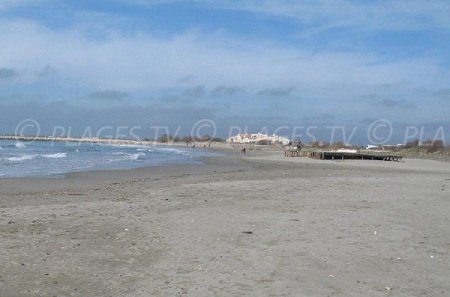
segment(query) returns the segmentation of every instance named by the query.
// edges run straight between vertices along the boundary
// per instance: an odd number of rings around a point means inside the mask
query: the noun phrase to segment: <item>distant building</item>
[[[403,144],[389,145],[383,144],[385,145],[368,145],[364,148],[367,150],[380,150],[391,149],[398,148],[404,146]]]
[[[383,148],[379,145],[370,145],[370,144],[366,146],[365,149],[368,150],[378,150]]]
[[[280,136],[274,134],[271,136],[265,134],[259,133],[255,134],[238,134],[238,135],[227,138],[227,143],[236,144],[270,144],[279,143],[283,145],[287,145],[291,142],[288,138]]]

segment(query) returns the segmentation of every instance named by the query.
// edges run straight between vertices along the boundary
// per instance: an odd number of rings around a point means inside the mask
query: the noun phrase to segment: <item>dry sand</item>
[[[450,289],[450,164],[412,159],[397,163],[374,161],[326,161],[281,157],[282,153],[250,152],[248,157],[235,155],[208,159],[206,165],[172,166],[131,170],[72,174],[63,179],[21,179],[0,181],[0,296],[269,296],[448,296]]]

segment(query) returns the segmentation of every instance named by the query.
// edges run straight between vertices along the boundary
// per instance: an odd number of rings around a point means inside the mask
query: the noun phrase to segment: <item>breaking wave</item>
[[[55,159],[64,158],[68,157],[66,153],[56,153],[54,154],[41,154],[43,155],[35,154],[27,154],[20,156],[7,157],[5,158],[4,159],[10,162],[22,162],[32,160],[38,158]]]
[[[137,160],[144,159],[146,155],[144,154],[146,153],[138,153],[134,154],[126,154],[124,159],[132,160],[136,161]]]
[[[13,157],[5,158],[7,161],[14,162],[21,162],[34,159],[39,155],[22,155],[24,156],[17,157]]]
[[[122,152],[114,152],[116,153],[112,153],[112,155],[120,156],[123,157],[119,160],[115,160],[117,161],[126,160],[130,160],[134,161],[143,159],[147,156],[146,155],[145,153],[131,153],[133,154]]]
[[[16,144],[15,142],[15,147],[21,149],[26,148],[26,145],[25,144],[21,142],[17,142]]]
[[[57,153],[53,154],[44,154],[40,156],[44,158],[56,159],[61,158],[65,158],[67,157],[67,153]]]

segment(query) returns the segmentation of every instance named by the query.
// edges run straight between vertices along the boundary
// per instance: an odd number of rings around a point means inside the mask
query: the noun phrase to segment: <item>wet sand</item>
[[[30,179],[0,180],[0,296],[289,296],[448,296],[450,286],[450,163],[408,159],[400,163],[375,161],[324,161],[299,158],[284,158],[281,153],[251,151],[244,157],[237,154],[207,159],[207,164],[146,168],[124,171],[110,171],[72,174],[63,179]]]

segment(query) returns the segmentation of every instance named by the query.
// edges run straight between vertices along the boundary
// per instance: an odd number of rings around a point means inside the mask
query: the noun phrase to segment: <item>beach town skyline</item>
[[[284,125],[276,127],[265,126],[261,127],[249,126],[239,126],[221,127],[215,121],[208,119],[202,119],[187,127],[158,125],[149,127],[138,125],[131,126],[127,125],[114,126],[99,124],[77,129],[71,126],[62,126],[44,127],[36,119],[27,119],[19,122],[12,133],[0,133],[0,137],[20,138],[48,140],[56,139],[72,141],[68,139],[83,139],[90,141],[97,139],[110,139],[140,141],[157,141],[166,137],[179,143],[183,139],[214,139],[218,141],[234,142],[231,140],[242,135],[257,137],[261,134],[266,138],[274,136],[274,140],[282,143],[291,141],[335,143],[337,142],[352,145],[383,145],[404,144],[417,140],[421,142],[430,141],[441,141],[447,145],[450,136],[449,131],[445,125],[435,126],[424,125],[420,126],[414,125],[398,126],[383,117],[362,125],[328,125],[292,126]],[[280,137],[285,138],[280,141]]]

